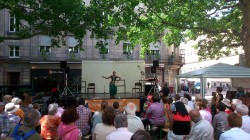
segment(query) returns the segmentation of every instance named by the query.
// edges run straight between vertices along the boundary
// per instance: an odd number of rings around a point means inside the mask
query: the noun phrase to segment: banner
[[[92,100],[86,100],[86,104],[87,102],[88,104],[89,109],[93,112],[101,110],[100,109],[101,102],[104,101],[108,102],[108,105],[113,107],[113,103],[116,102],[120,103],[119,104],[119,109],[122,113],[124,111],[124,107],[126,106],[128,102],[132,102],[136,105],[137,109],[137,110],[135,111],[140,112],[140,99],[94,99]]]

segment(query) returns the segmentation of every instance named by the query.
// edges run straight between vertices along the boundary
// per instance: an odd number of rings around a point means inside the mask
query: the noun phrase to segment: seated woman
[[[100,123],[96,124],[93,134],[93,140],[103,140],[107,138],[105,137],[116,130],[116,128],[114,126],[114,120],[116,113],[112,106],[107,106],[104,110],[102,116],[102,123]]]
[[[178,101],[173,104],[174,105],[174,109],[172,113],[171,115],[170,113],[170,121],[169,128],[170,130],[168,134],[168,140],[182,140],[184,137],[185,136],[189,134],[191,127],[191,121],[187,111],[183,103]]]
[[[54,103],[55,104],[50,104],[48,108],[48,115],[44,115],[40,120],[41,130],[41,134],[40,134],[41,136],[44,140],[49,139],[54,139],[58,137],[57,131],[58,127],[61,122],[60,117],[59,117],[55,115],[57,111],[58,107],[58,105]]]
[[[79,116],[77,112],[75,107],[73,106],[69,106],[71,107],[66,108],[61,117],[61,119],[62,123],[59,125],[58,130],[58,135],[60,139],[61,140],[81,140],[82,138],[82,134],[80,130],[75,124],[75,123],[79,118]]]

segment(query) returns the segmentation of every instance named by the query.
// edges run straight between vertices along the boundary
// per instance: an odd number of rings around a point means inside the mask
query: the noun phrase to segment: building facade
[[[101,40],[91,39],[90,37],[90,33],[87,33],[83,39],[83,47],[84,51],[81,51],[74,46],[78,44],[73,35],[68,35],[66,38],[66,46],[62,46],[59,48],[51,48],[51,38],[47,35],[37,35],[27,39],[18,40],[10,38],[16,36],[13,34],[19,31],[13,25],[17,23],[15,17],[12,17],[7,9],[4,9],[0,11],[0,36],[9,37],[9,39],[0,43],[0,86],[7,85],[15,86],[18,85],[30,85],[39,92],[49,92],[53,87],[62,90],[65,85],[64,79],[65,77],[64,73],[68,72],[68,82],[70,87],[74,87],[77,93],[81,83],[81,64],[82,60],[91,60],[106,61],[111,60],[118,61],[127,60],[125,61],[134,60],[145,60],[145,66],[145,77],[148,78],[152,78],[157,77],[159,82],[167,82],[170,86],[174,86],[175,75],[179,74],[179,71],[184,62],[184,58],[182,54],[179,53],[179,48],[173,46],[169,47],[159,40],[157,43],[157,47],[151,46],[148,53],[146,53],[144,58],[140,58],[140,46],[136,46],[132,51],[128,49],[131,44],[128,42],[121,42],[116,45],[114,39],[105,40],[105,50],[103,51],[95,47],[96,43]],[[152,73],[151,67],[153,66],[153,61],[158,61],[160,66],[156,68],[156,74]],[[66,61],[67,66],[62,68],[62,61]]]

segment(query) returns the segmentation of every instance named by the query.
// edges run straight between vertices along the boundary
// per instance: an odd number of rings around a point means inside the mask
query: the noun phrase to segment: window
[[[40,45],[39,51],[40,53],[44,53],[49,54],[51,51],[51,46],[52,42],[51,44],[51,38],[50,37],[45,35],[41,35],[40,37],[39,35],[39,47]]]
[[[12,58],[19,58],[19,47],[17,46],[10,46],[9,49],[9,57]]]
[[[72,53],[78,53],[79,52],[77,47],[69,47],[69,52]]]
[[[132,50],[133,48],[131,43],[129,42],[124,42],[123,45],[123,54],[132,54]]]
[[[9,32],[15,32],[19,31],[19,22],[16,18],[16,17],[10,14],[9,17]]]
[[[79,44],[75,38],[73,37],[68,37],[67,43],[69,52],[72,53],[78,53],[79,51],[80,50],[76,47],[75,46]]]
[[[50,46],[40,46],[39,52],[40,50],[41,54],[42,52],[49,53],[50,53]]]
[[[107,41],[99,40],[96,45],[99,49],[99,53],[102,54],[108,54],[109,52],[109,43]]]

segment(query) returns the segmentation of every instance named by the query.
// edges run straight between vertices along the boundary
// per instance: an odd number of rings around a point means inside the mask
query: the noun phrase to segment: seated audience
[[[15,103],[9,103],[5,105],[5,112],[9,113],[8,114],[8,115],[10,122],[11,128],[12,128],[18,124],[22,123],[21,117],[19,117],[19,116],[15,114],[18,109],[14,104]]]
[[[228,114],[225,113],[226,106],[221,102],[219,102],[217,106],[217,112],[218,112],[214,117],[213,122],[212,120],[212,125],[214,129],[214,138],[217,140],[218,140],[221,134],[222,133],[228,130],[229,130],[229,128],[227,118]]]
[[[128,124],[128,130],[133,133],[134,133],[138,130],[144,130],[144,126],[140,118],[135,115],[136,111],[136,109],[137,109],[135,104],[131,102],[130,102],[126,105],[125,110],[125,112],[127,116]]]
[[[5,111],[5,104],[2,102],[0,102],[0,138],[2,138],[6,137],[10,130],[11,129],[10,122],[8,115]],[[5,124],[7,125],[2,125]]]
[[[224,98],[221,102],[226,106],[225,113],[229,115],[230,114],[232,113],[230,100],[226,98]]]
[[[190,110],[194,110],[194,108],[195,106],[193,101],[192,100],[191,96],[189,94],[185,93],[184,92],[184,97],[188,99],[188,104],[187,105],[192,109]]]
[[[70,106],[65,109],[61,117],[61,119],[62,123],[59,125],[58,129],[58,133],[59,139],[64,140],[80,140],[82,139],[82,135],[81,131],[75,124],[75,123],[79,118],[79,116],[77,112],[75,107],[74,106]]]
[[[63,101],[59,101],[58,106],[59,106],[56,114],[55,115],[59,117],[61,117],[62,113],[63,115],[64,110],[64,106],[62,102]]]
[[[114,120],[116,113],[114,109],[110,106],[108,106],[103,110],[102,117],[102,123],[100,123],[96,124],[96,126],[93,133],[93,140],[104,140],[106,137],[108,135],[116,130],[116,128],[114,126]]]
[[[170,113],[170,123],[169,127],[170,131],[168,133],[168,138],[169,140],[176,139],[183,139],[184,137],[185,136],[189,134],[191,127],[191,121],[188,113],[183,103],[181,102],[176,102],[173,104],[175,107],[175,109],[171,115]]]
[[[239,99],[233,99],[231,105],[232,110],[235,111],[236,110],[236,106],[239,105],[243,104],[241,103],[243,102]]]
[[[117,114],[114,121],[114,124],[116,128],[116,131],[113,132],[106,137],[106,140],[118,140],[116,139],[123,140],[130,140],[133,134],[132,132],[131,132],[127,129],[128,125],[127,116],[123,114]]]
[[[189,115],[191,119],[194,123],[194,126],[192,126],[192,129],[189,135],[186,139],[193,140],[213,140],[213,131],[214,131],[212,126],[211,123],[201,117],[200,112],[196,110],[191,110],[189,113]]]
[[[135,132],[132,136],[130,140],[152,140],[152,139],[149,133],[145,131],[141,130],[139,130]]]
[[[39,111],[40,109],[40,105],[38,103],[34,103],[33,107],[39,115],[40,119],[41,117],[41,112]]]
[[[187,111],[190,112],[192,110],[188,105],[188,99],[184,97],[181,97],[180,100],[184,105]]]
[[[236,112],[240,115],[242,116],[242,125],[241,130],[242,128],[245,132],[250,133],[250,117],[248,116],[249,110],[247,106],[243,104],[239,105],[237,105],[236,108]]]
[[[122,112],[119,110],[119,103],[115,101],[113,104],[113,108],[114,108],[116,113],[118,114]]]
[[[83,136],[87,135],[89,133],[90,129],[90,125],[89,125],[91,120],[92,114],[89,108],[88,108],[84,106],[85,104],[85,100],[82,98],[81,97],[78,101],[78,107],[76,109],[79,116],[79,118],[75,123],[81,131]]]
[[[211,124],[212,122],[212,116],[210,112],[206,110],[207,106],[207,100],[206,99],[202,99],[202,100],[199,104],[198,109],[199,107],[199,112],[202,118],[210,122]]]
[[[58,107],[58,105],[54,103],[55,104],[50,104],[48,108],[48,115],[44,115],[40,120],[41,130],[41,134],[40,134],[42,138],[46,140],[51,139],[57,138],[58,136],[57,131],[58,127],[61,122],[60,117],[59,117],[55,115],[57,111]]]
[[[102,114],[104,109],[108,106],[108,102],[104,101],[101,102],[100,110],[95,112],[91,120],[92,126],[91,133],[93,133],[95,128],[96,124],[101,123],[102,123]]]
[[[20,109],[20,108],[22,101],[22,100],[16,97],[12,99],[11,102],[15,104],[14,105],[19,109],[14,113],[21,118],[23,121],[24,114],[23,110]]]
[[[242,118],[239,114],[233,113],[231,113],[227,118],[228,123],[231,129],[221,134],[220,138],[218,139],[221,140],[249,140],[250,136],[250,134],[241,129],[242,123]]]
[[[40,117],[39,119],[39,114],[34,110],[27,110],[29,111],[25,112],[24,116],[23,125],[20,126],[18,130],[18,132],[22,133],[26,133],[32,130],[34,130],[37,125],[38,125],[39,121]],[[35,133],[26,139],[27,140],[42,140],[42,137],[38,134],[40,133],[35,132]],[[9,135],[10,137],[13,133],[15,128],[13,127],[14,128],[10,131]]]
[[[146,114],[151,114],[151,118],[147,119],[149,118],[143,120],[143,122],[144,126],[148,124],[151,125],[160,126],[164,126],[165,124],[165,119],[164,108],[163,104],[162,104],[158,102],[159,100],[159,96],[155,94],[154,94],[152,98],[153,102],[147,110],[146,109]]]

